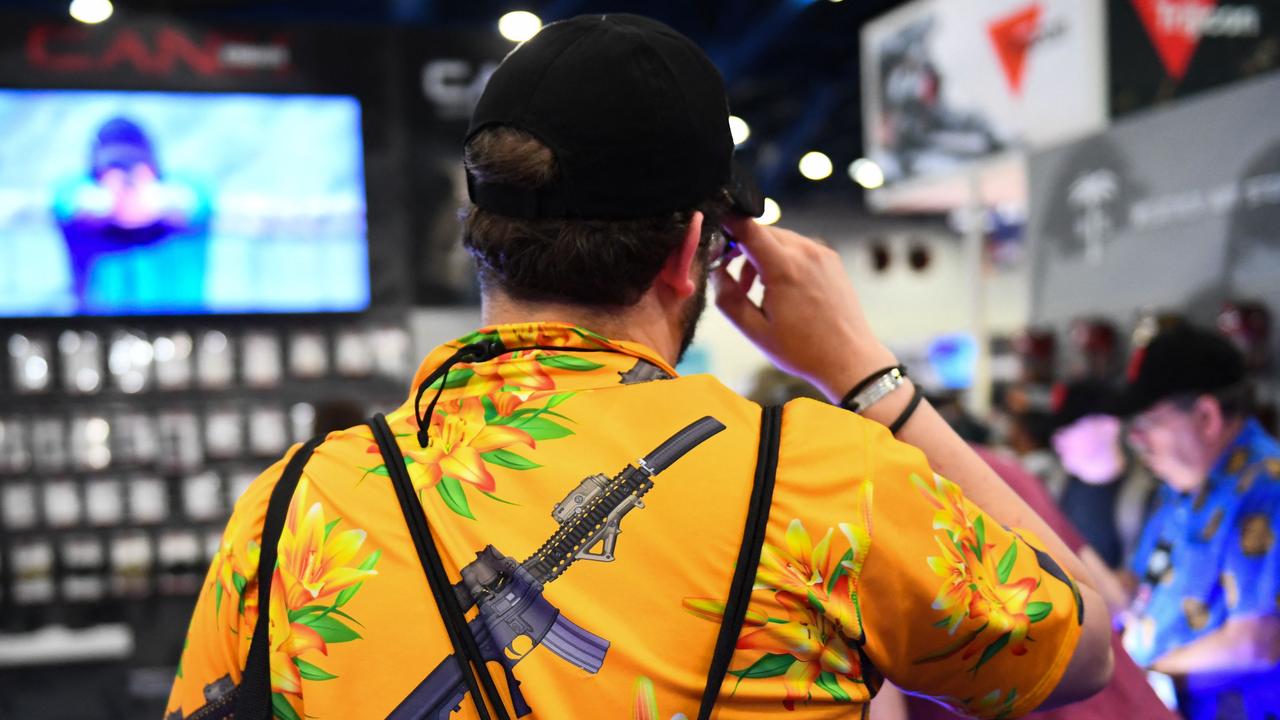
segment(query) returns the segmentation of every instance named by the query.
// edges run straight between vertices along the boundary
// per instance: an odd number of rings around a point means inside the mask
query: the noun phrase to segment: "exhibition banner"
[[[1280,74],[1275,74],[1208,93],[1162,112],[1147,113],[1119,122],[1108,131],[1068,145],[1032,155],[1029,162],[1030,204],[1028,231],[1034,256],[1033,320],[1056,325],[1078,316],[1108,316],[1126,325],[1141,307],[1180,311],[1201,322],[1212,322],[1225,299],[1253,299],[1280,309],[1280,127],[1272,120],[1280,99]]]
[[[1050,145],[1100,130],[1106,121],[1103,1],[1095,0],[918,0],[868,23],[861,32],[863,106],[866,150],[885,170],[889,182],[954,172],[1005,150]]]
[[[1280,5],[1272,0],[1108,0],[1109,97],[1112,118],[1280,68]]]

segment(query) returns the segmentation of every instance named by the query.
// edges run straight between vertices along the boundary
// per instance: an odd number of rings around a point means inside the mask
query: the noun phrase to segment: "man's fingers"
[[[755,265],[751,263],[749,259],[744,259],[737,282],[739,289],[744,295],[749,293],[758,275]]]
[[[739,280],[734,279],[725,268],[721,267],[712,274],[716,295],[715,300],[717,306],[726,317],[746,335],[753,340],[762,337],[767,329],[767,321],[761,309],[750,300],[746,291],[741,288]]]
[[[770,228],[761,225],[750,218],[731,216],[725,220],[725,225],[744,253],[756,267],[766,282],[776,273],[788,266],[785,247],[772,232]]]

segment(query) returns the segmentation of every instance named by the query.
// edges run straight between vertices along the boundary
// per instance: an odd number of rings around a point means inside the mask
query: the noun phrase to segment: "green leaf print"
[[[481,454],[481,458],[487,463],[491,463],[506,468],[514,470],[529,470],[543,467],[511,451],[503,449],[492,450]]]
[[[285,720],[302,720],[294,710],[283,694],[272,692],[272,705],[273,717]]]
[[[319,614],[302,618],[300,622],[312,628],[328,643],[340,643],[360,639],[360,635],[336,618],[326,614]]]
[[[293,661],[297,667],[300,675],[303,679],[315,681],[324,681],[339,677],[326,671],[311,663],[299,658],[294,658]]]
[[[1051,602],[1032,602],[1028,604],[1027,613],[1031,623],[1036,623],[1042,621],[1051,613],[1053,606]]]
[[[820,688],[828,693],[834,699],[839,702],[852,702],[851,696],[840,686],[836,677],[833,673],[827,672],[822,672],[815,683]]]
[[[448,476],[443,476],[436,487],[447,507],[458,515],[471,519],[475,519],[469,507],[468,501],[460,482],[455,478]]]
[[[570,355],[552,355],[550,356],[539,356],[537,359],[539,363],[547,367],[569,371],[578,372],[582,372],[595,370],[604,367],[602,364],[597,363]]]
[[[774,654],[770,653],[763,656],[747,668],[740,670],[728,670],[729,674],[743,679],[752,678],[768,678],[783,675],[796,662],[796,658],[789,654]]]
[[[1011,632],[1006,632],[984,650],[980,658],[973,669],[974,673],[1003,649],[1009,643],[1011,636]]]
[[[1016,541],[1009,546],[999,562],[997,569],[998,577],[1000,583],[1006,583],[1011,573],[1017,558],[1017,544]]]

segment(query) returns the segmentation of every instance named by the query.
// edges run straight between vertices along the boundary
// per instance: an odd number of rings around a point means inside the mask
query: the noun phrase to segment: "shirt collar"
[[[1247,418],[1236,436],[1221,453],[1209,475],[1209,485],[1214,485],[1223,480],[1234,478],[1247,467],[1252,456],[1252,450],[1259,438],[1265,436],[1265,432],[1259,423],[1253,418]]]
[[[645,345],[629,341],[611,339],[577,325],[558,322],[536,322],[512,324],[490,325],[439,346],[428,354],[415,373],[413,384],[415,390],[438,367],[463,346],[485,340],[499,340],[507,351],[494,360],[500,362],[524,354],[543,355],[590,353],[593,364],[602,364],[623,372],[634,367],[633,359],[645,361],[672,378],[677,376],[675,369],[655,351]],[[617,384],[619,380],[617,376],[613,376],[601,384]],[[557,368],[552,364],[546,368],[553,373]],[[465,368],[466,364],[458,364],[457,368]]]

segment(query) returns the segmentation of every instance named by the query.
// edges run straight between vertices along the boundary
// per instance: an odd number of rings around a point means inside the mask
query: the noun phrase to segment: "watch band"
[[[854,387],[841,401],[840,406],[856,413],[862,412],[884,398],[903,385],[908,380],[905,366],[895,366],[878,371]]]

